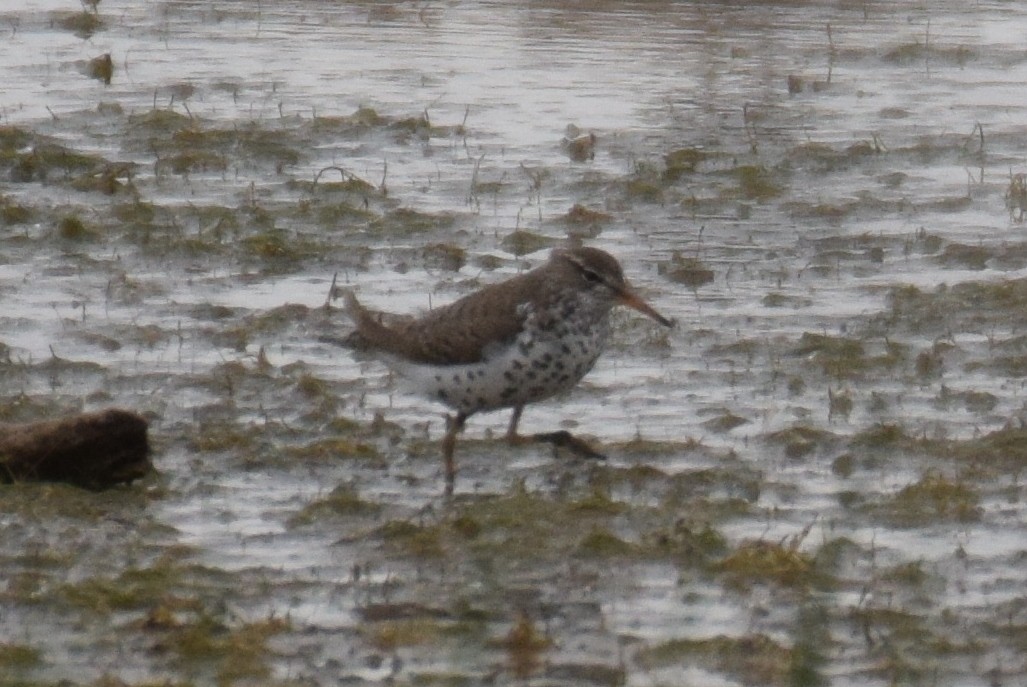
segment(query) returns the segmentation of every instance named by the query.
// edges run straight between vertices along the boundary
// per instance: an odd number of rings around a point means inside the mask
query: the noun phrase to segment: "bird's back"
[[[363,348],[390,354],[411,363],[435,365],[457,365],[481,362],[497,347],[513,341],[521,330],[525,315],[524,304],[531,303],[533,295],[537,292],[538,272],[532,271],[497,284],[487,286],[452,303],[432,310],[419,317],[400,317],[372,312],[362,307],[353,296],[348,296],[347,309],[357,326],[357,335]]]

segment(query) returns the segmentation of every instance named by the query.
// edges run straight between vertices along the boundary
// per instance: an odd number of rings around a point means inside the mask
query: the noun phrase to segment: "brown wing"
[[[537,278],[533,271],[504,282],[486,287],[449,305],[438,308],[419,318],[406,318],[386,323],[381,316],[364,309],[351,294],[347,294],[347,310],[356,323],[359,336],[367,347],[399,356],[412,362],[441,365],[476,363],[482,361],[489,347],[512,341],[521,330],[525,314],[518,306],[530,301],[537,292]]]

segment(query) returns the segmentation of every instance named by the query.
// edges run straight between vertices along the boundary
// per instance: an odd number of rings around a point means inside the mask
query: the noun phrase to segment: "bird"
[[[413,388],[451,408],[456,414],[448,416],[442,446],[447,493],[452,493],[456,472],[454,457],[456,438],[472,415],[507,408],[513,409],[505,439],[512,444],[543,440],[595,459],[603,456],[566,431],[522,436],[516,431],[525,406],[570,390],[589,372],[604,349],[610,333],[610,312],[616,304],[633,308],[668,328],[675,325],[642,299],[627,280],[617,259],[596,247],[553,248],[548,261],[537,268],[483,288],[419,316],[389,314],[364,308],[351,289],[344,293],[345,311],[356,327],[346,340],[348,346],[368,352],[412,383]]]

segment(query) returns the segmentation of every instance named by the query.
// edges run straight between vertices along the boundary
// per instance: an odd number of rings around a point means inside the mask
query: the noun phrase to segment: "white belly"
[[[605,344],[608,332],[608,324],[604,319],[599,325],[585,328],[562,325],[552,330],[526,330],[510,345],[491,351],[484,362],[459,365],[422,365],[394,359],[386,361],[421,392],[440,401],[460,412],[467,414],[517,406],[538,401],[573,388],[593,367]]]

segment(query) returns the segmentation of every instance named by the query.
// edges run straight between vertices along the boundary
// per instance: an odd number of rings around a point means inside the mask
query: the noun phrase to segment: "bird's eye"
[[[582,271],[586,280],[590,283],[599,283],[602,279],[597,272],[590,270],[586,269]]]

